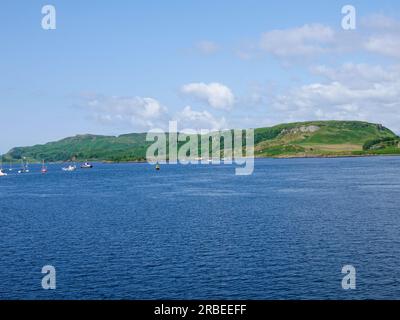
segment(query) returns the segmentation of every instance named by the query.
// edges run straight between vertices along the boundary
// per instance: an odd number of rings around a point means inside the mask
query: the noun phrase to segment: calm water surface
[[[59,165],[50,165],[48,175],[40,175],[40,166],[31,166],[32,172],[25,175],[13,174],[0,178],[0,299],[307,299],[399,299],[400,293],[400,158],[380,157],[376,158],[333,159],[257,160],[254,175],[246,177],[234,176],[234,166],[164,166],[159,173],[147,164],[99,164],[92,170],[64,173]],[[357,269],[357,291],[341,290],[341,267],[352,263]],[[47,292],[41,288],[41,267],[52,264],[57,270],[57,290]]]

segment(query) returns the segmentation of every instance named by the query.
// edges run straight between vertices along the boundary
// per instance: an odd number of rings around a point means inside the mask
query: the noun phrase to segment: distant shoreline
[[[382,157],[400,157],[400,154],[369,154],[365,155],[323,155],[297,156],[295,155],[291,156],[287,156],[267,157],[269,156],[254,157],[255,160],[268,159],[277,159],[275,160],[284,159],[288,160],[297,159],[322,159],[327,158],[331,159],[340,158],[359,158]],[[147,164],[147,161],[116,161],[94,160],[88,161],[92,163],[111,164]],[[71,161],[59,161],[55,162],[47,162],[47,164],[65,164],[73,162]],[[31,162],[28,164],[35,165],[41,165],[41,162]],[[86,161],[75,161],[76,163],[87,162]],[[220,159],[220,162],[224,163],[223,159]],[[17,159],[13,164],[18,163]],[[200,160],[197,161],[201,164]],[[248,158],[247,156],[242,158]]]
[[[273,158],[278,159],[293,159],[300,158],[302,159],[313,158],[317,159],[322,158],[358,158],[379,157],[400,157],[400,154],[368,154],[364,155],[330,155],[310,156],[289,156],[269,157],[258,157],[256,158],[263,159]]]

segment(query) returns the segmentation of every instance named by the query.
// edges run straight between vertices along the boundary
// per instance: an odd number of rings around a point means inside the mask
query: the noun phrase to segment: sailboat
[[[46,165],[45,167],[45,162],[43,159],[42,164],[41,173],[43,174],[47,173],[47,170],[48,172]]]
[[[28,162],[25,163],[23,159],[21,159],[21,169],[19,170],[18,171],[19,174],[25,173],[29,173],[28,164]]]
[[[9,170],[10,172],[13,171],[12,164],[12,162],[11,159],[9,164],[10,164]]]

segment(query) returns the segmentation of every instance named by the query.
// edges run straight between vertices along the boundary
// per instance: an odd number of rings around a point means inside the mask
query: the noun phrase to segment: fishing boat
[[[70,165],[67,167],[63,167],[62,170],[67,172],[71,172],[76,170],[77,166],[76,168],[76,165]]]
[[[48,173],[46,172],[48,171],[46,165],[45,167],[45,162],[43,159],[42,164],[41,173],[44,174]]]
[[[83,169],[89,169],[93,168],[93,165],[88,162],[86,162],[82,164],[81,167]]]
[[[158,163],[155,168],[157,172],[158,171],[160,170],[160,166]]]

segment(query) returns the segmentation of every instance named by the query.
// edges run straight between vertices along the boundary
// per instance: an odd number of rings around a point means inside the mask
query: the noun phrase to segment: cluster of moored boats
[[[76,164],[71,164],[66,167],[63,167],[62,170],[68,172],[74,171],[78,169],[77,168]],[[88,162],[84,162],[86,163],[81,164],[80,168],[83,169],[92,169],[93,167],[93,165]]]
[[[21,168],[15,171],[19,174],[29,173],[30,171],[29,167],[28,166],[28,162],[24,160],[21,160]],[[13,169],[11,161],[9,169],[3,169],[3,165],[1,161],[0,172],[0,177],[6,176],[8,175],[7,170],[9,173],[14,172],[14,167]],[[74,163],[62,168],[62,171],[69,172],[71,172],[77,170],[77,165]],[[80,165],[81,170],[82,169],[92,169],[93,165],[89,162],[85,162]],[[46,167],[45,162],[43,159],[42,163],[41,172],[42,174],[46,174],[48,171],[47,165]]]
[[[29,167],[28,166],[28,161],[22,160],[21,161],[21,168],[15,171],[19,174],[29,173],[30,171]],[[0,177],[6,176],[9,174],[5,171],[12,172],[14,172],[14,167],[13,169],[11,161],[9,169],[3,169],[3,163],[1,160],[0,165]],[[74,163],[61,168],[63,172],[71,172],[76,171],[78,167],[77,167],[76,163]],[[92,169],[93,165],[89,162],[85,162],[80,165],[81,170],[82,169]],[[42,162],[41,173],[45,175],[48,171],[48,169],[46,165],[44,159]],[[160,171],[160,165],[157,163],[155,167],[156,171]]]

